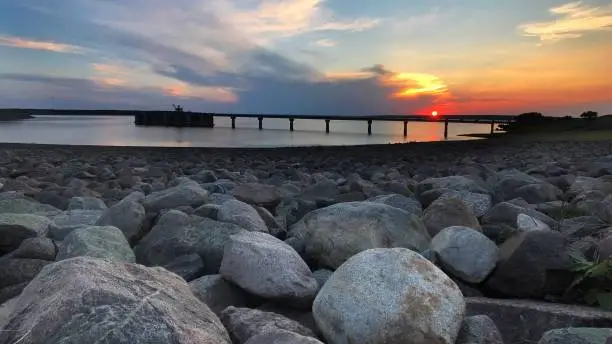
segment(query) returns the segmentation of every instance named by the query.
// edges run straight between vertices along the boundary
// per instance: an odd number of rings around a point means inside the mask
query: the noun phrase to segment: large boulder
[[[296,223],[308,213],[317,209],[317,205],[315,201],[299,199],[300,198],[287,198],[281,200],[275,210],[276,214],[286,229]]]
[[[168,264],[165,265],[164,268],[180,276],[188,282],[189,282],[199,277],[203,274],[204,268],[204,264],[201,258],[197,253],[180,256]]]
[[[140,202],[133,199],[134,198],[141,198],[145,196],[139,192],[137,193],[141,195],[132,195],[125,198],[104,211],[104,212],[96,223],[99,226],[113,226],[119,228],[124,234],[130,243],[134,243],[143,236],[143,228],[146,218],[146,214],[145,209]]]
[[[596,178],[584,176],[577,176],[574,181],[571,185],[568,191],[568,195],[571,197],[576,197],[576,196],[590,192],[600,192],[606,188],[606,182],[601,178]]]
[[[476,217],[480,217],[484,215],[492,206],[492,196],[488,194],[476,193],[471,192],[467,191],[459,191],[447,189],[436,189],[439,190],[445,190],[437,199],[455,198],[460,200],[468,206]],[[435,191],[435,189],[430,191]]]
[[[57,214],[61,212],[61,210],[57,208],[47,204],[31,201],[27,199],[21,198],[14,198],[12,199],[8,199],[0,200],[0,213],[33,214],[43,216],[51,216]]]
[[[429,246],[430,236],[422,221],[416,216],[389,205],[369,202],[350,202],[337,204],[311,212],[290,228],[289,238],[303,246],[303,252],[309,261],[315,262],[322,267],[336,268],[350,257],[362,251],[372,248],[399,247],[409,248],[421,252]]]
[[[446,176],[448,177],[433,178],[429,178],[422,181],[417,184],[417,193],[420,194],[430,190],[444,188],[459,191],[466,191],[470,192],[487,194],[489,191],[486,186],[469,177],[461,176]]]
[[[465,317],[465,318],[455,344],[504,344],[501,334],[492,319],[486,315],[476,315]]]
[[[31,237],[33,238],[28,238],[22,241],[19,247],[15,250],[8,254],[8,257],[13,258],[24,258],[46,260],[50,261],[54,261],[56,257],[57,249],[56,244],[50,239],[46,237]]]
[[[61,241],[69,234],[76,229],[92,226],[96,224],[103,214],[104,211],[100,210],[67,210],[52,217],[53,223],[49,229],[48,236],[55,240]]]
[[[480,225],[476,217],[469,206],[459,199],[453,198],[443,198],[435,201],[426,209],[423,215],[423,220],[431,236],[434,236],[445,228],[453,226],[462,226],[476,229],[480,229]]]
[[[560,200],[563,195],[563,191],[557,187],[549,183],[545,182],[538,182],[540,183],[528,184],[523,186],[516,189],[512,196],[519,197],[531,204],[537,204],[552,201]]]
[[[180,256],[196,253],[201,257],[204,264],[204,274],[214,274],[218,273],[223,255],[225,245],[229,240],[229,236],[245,230],[236,225],[204,218],[192,218],[179,211],[173,210],[164,213],[151,231],[134,247],[134,252],[139,263],[150,266],[163,266],[169,264]]]
[[[318,294],[313,305],[313,314],[318,325],[328,343],[339,344],[357,343],[386,344],[396,344],[411,343],[415,344],[436,343],[450,344],[454,343],[463,320],[465,309],[464,297],[456,284],[434,265],[415,252],[402,248],[373,249],[362,252],[352,257],[336,270]]]
[[[542,230],[551,230],[551,228],[545,223],[541,221],[534,217],[521,213],[517,217],[516,223],[516,227],[519,232],[524,232]]]
[[[536,343],[547,330],[569,327],[612,327],[612,312],[589,307],[526,300],[506,299],[493,299],[478,297],[467,297],[466,302],[468,315],[488,315],[498,327],[505,343],[529,344]]]
[[[514,169],[506,170],[499,171],[487,179],[487,183],[490,187],[493,193],[493,198],[496,203],[510,200],[518,197],[517,192],[521,187],[532,184],[544,183],[544,181],[538,178]]]
[[[205,203],[207,200],[209,193],[208,191],[204,189],[195,181],[183,180],[177,185],[168,189],[151,193],[144,198],[143,203],[146,210],[152,212],[156,212],[165,209],[172,209],[183,206],[189,206],[196,207]]]
[[[46,235],[49,227],[52,222],[45,217],[36,215],[26,214],[0,213],[0,255],[7,253],[19,247],[22,241],[28,238]]]
[[[222,203],[218,209],[216,219],[219,221],[233,223],[249,231],[255,231],[268,233],[269,231],[265,223],[255,208],[246,203],[233,199]]]
[[[382,195],[370,198],[365,201],[384,204],[392,206],[400,209],[420,217],[423,211],[421,204],[416,198],[403,196],[398,194],[390,194],[386,195]]]
[[[267,299],[280,300],[292,305],[309,308],[318,290],[318,284],[307,265],[293,248],[282,241],[268,234],[256,232],[244,232],[231,236],[229,241],[225,248],[220,270],[220,274],[227,280],[231,281],[250,293]]]
[[[612,340],[612,328],[565,328],[561,329],[556,329],[547,331],[538,342],[538,344],[609,344]]]
[[[480,232],[468,227],[453,226],[446,228],[437,234],[432,240],[430,246],[437,256],[444,269],[448,271],[453,275],[469,283],[480,283],[489,275],[496,265],[498,257],[498,249],[494,242]]]
[[[305,336],[292,332],[284,330],[274,330],[274,331],[256,335],[250,338],[245,344],[324,344],[316,339],[312,337]]]
[[[501,202],[492,207],[483,217],[481,221],[483,225],[490,224],[503,224],[515,228],[517,224],[516,222],[519,214],[524,214],[534,218],[546,224],[552,228],[558,228],[558,222],[552,218],[542,213],[530,208],[512,203],[508,202]]]
[[[235,344],[244,344],[252,337],[262,334],[273,332],[280,330],[287,330],[305,336],[314,337],[314,333],[310,330],[297,322],[275,313],[262,311],[257,309],[241,308],[230,306],[222,312],[220,318],[222,322],[228,330]]]
[[[29,282],[47,265],[51,263],[50,261],[37,259],[13,258],[3,258],[0,261],[0,303],[5,301],[18,295]]]
[[[191,293],[188,285],[179,277],[161,268],[147,268],[141,265],[121,263],[87,257],[78,257],[49,265],[27,286],[18,300],[6,326],[0,333],[0,344],[18,343],[23,344],[93,343],[97,342],[135,344],[161,343],[184,344],[191,343],[214,344],[231,344],[229,336],[217,317]]]
[[[245,183],[237,186],[232,190],[232,194],[239,200],[249,204],[261,206],[270,209],[274,209],[279,203],[282,197],[288,195],[276,186],[258,183]]]
[[[220,274],[203,276],[194,280],[189,283],[191,290],[197,298],[208,306],[213,312],[219,316],[223,310],[230,306],[239,307],[246,307],[251,305],[253,297],[229,281],[225,281]]]
[[[72,197],[69,202],[67,209],[70,210],[106,210],[107,206],[103,200],[98,198],[92,197]]]
[[[571,270],[573,265],[569,254],[570,242],[566,236],[554,231],[533,231],[522,233],[514,236],[502,244],[499,249],[499,260],[496,268],[486,282],[487,287],[508,296],[532,298],[540,298],[546,295],[559,295],[564,292],[571,282],[573,277]]]
[[[111,226],[91,226],[71,232],[60,244],[56,259],[58,261],[80,256],[87,256],[106,259],[120,262],[135,263],[135,257],[124,235],[118,228]]]

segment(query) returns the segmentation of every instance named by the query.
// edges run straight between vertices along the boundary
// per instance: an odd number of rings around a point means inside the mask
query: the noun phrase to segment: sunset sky
[[[18,0],[0,0],[0,107],[116,109],[170,109],[172,103],[181,103],[187,110],[215,112],[250,112],[313,114],[410,114],[438,112],[444,114],[514,114],[536,110],[547,115],[578,115],[587,109],[612,114],[612,0],[594,0],[575,2],[548,0],[361,0]]]

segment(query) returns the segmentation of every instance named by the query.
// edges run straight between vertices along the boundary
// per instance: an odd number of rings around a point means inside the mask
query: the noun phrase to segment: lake
[[[133,117],[113,116],[56,116],[37,116],[33,119],[11,122],[0,122],[0,142],[79,145],[136,146],[195,147],[262,147],[332,145],[353,145],[435,141],[444,140],[444,124],[440,122],[408,122],[408,137],[403,137],[403,122],[372,122],[372,136],[367,136],[367,123],[363,121],[331,121],[329,134],[325,134],[325,122],[321,120],[295,120],[295,132],[289,132],[289,121],[281,119],[263,119],[264,130],[259,131],[257,118],[237,118],[236,123],[237,129],[231,129],[231,119],[215,117],[215,128],[135,127]],[[449,123],[449,140],[464,140],[469,138],[457,136],[462,134],[490,132],[490,124]]]

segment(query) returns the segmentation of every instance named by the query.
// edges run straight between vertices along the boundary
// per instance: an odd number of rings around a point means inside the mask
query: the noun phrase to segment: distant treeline
[[[153,111],[131,110],[78,110],[70,109],[72,110],[62,109],[0,109],[0,118],[11,116],[52,115],[68,115],[91,116],[133,116],[137,113],[152,113],[157,112],[161,113],[168,112],[175,112],[173,111]]]
[[[555,117],[544,117],[541,113],[535,112],[525,113],[517,116],[515,122],[499,125],[499,128],[507,132],[514,132],[535,131],[543,129],[551,131],[586,130],[608,130],[612,129],[612,115],[602,116],[600,117],[598,113],[593,111],[585,111],[577,119],[571,116]]]

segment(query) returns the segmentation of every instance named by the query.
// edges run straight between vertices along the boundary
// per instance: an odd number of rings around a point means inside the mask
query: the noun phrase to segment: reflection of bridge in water
[[[372,135],[372,125],[374,121],[382,121],[403,122],[403,133],[405,138],[408,133],[408,122],[434,122],[444,123],[444,138],[448,138],[448,127],[450,123],[464,123],[485,124],[490,123],[492,135],[494,133],[496,124],[507,123],[516,121],[516,116],[486,115],[440,115],[436,116],[414,115],[373,115],[365,116],[361,115],[351,116],[329,115],[303,115],[281,114],[230,114],[186,112],[139,112],[135,114],[135,125],[191,127],[214,127],[214,117],[221,117],[230,118],[232,130],[236,128],[236,118],[250,118],[257,119],[259,123],[259,129],[263,130],[263,120],[267,118],[272,119],[287,119],[289,123],[289,130],[294,131],[294,123],[296,119],[313,120],[325,120],[325,131],[329,134],[331,121],[362,121],[367,123],[367,134]]]

